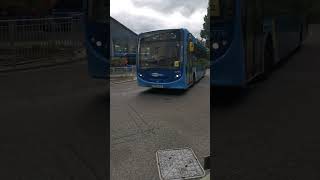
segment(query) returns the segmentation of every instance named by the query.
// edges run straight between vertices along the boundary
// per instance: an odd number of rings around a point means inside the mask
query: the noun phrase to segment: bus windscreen
[[[220,15],[220,1],[218,0],[212,0],[211,3],[212,3],[211,6],[211,13],[213,17],[219,17]]]
[[[140,39],[139,64],[140,68],[144,69],[153,68],[163,68],[176,69],[180,67],[180,50],[181,48],[180,35],[179,31],[175,31],[171,32],[163,32],[149,33],[141,36]]]
[[[107,7],[107,5],[106,1],[102,0],[97,0],[95,1],[91,1],[90,7],[91,7],[89,11],[89,16],[92,21],[101,22],[105,23],[107,21],[108,15],[107,11],[109,7]]]
[[[227,21],[231,20],[234,16],[235,12],[235,0],[213,0],[211,6],[211,13],[213,17],[215,22],[219,21],[219,22],[223,21]]]

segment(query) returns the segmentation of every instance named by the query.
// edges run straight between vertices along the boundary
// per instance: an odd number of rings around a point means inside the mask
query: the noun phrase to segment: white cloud
[[[119,21],[137,33],[139,33],[153,30],[175,28],[186,28],[197,37],[200,37],[200,32],[203,27],[204,20],[203,19],[207,12],[208,0],[142,0],[110,0],[110,10],[111,16]]]

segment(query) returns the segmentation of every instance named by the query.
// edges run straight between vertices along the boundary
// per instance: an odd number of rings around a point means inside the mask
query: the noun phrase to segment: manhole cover
[[[204,176],[205,176],[205,172],[197,158],[194,153],[192,149],[188,148],[183,148],[185,149],[176,149],[162,150],[158,150],[156,153],[157,163],[159,174],[161,180],[174,180],[189,179],[200,178]]]

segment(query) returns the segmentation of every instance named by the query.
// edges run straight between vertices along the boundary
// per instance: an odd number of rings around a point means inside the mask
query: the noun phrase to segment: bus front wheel
[[[196,82],[196,77],[194,72],[193,74],[193,84],[197,83]]]
[[[191,86],[194,86],[196,82],[195,75],[195,73],[193,73],[192,77],[192,81]]]

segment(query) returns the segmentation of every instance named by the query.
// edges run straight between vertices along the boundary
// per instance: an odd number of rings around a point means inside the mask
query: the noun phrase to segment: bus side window
[[[192,38],[190,33],[188,36],[188,50],[190,53],[190,43],[192,43]]]
[[[195,43],[194,54],[194,60],[196,61],[200,59],[200,52],[198,46],[198,45],[199,44]]]
[[[194,50],[192,54],[193,61],[196,61],[196,52],[197,52],[196,48],[196,44],[194,42]]]

